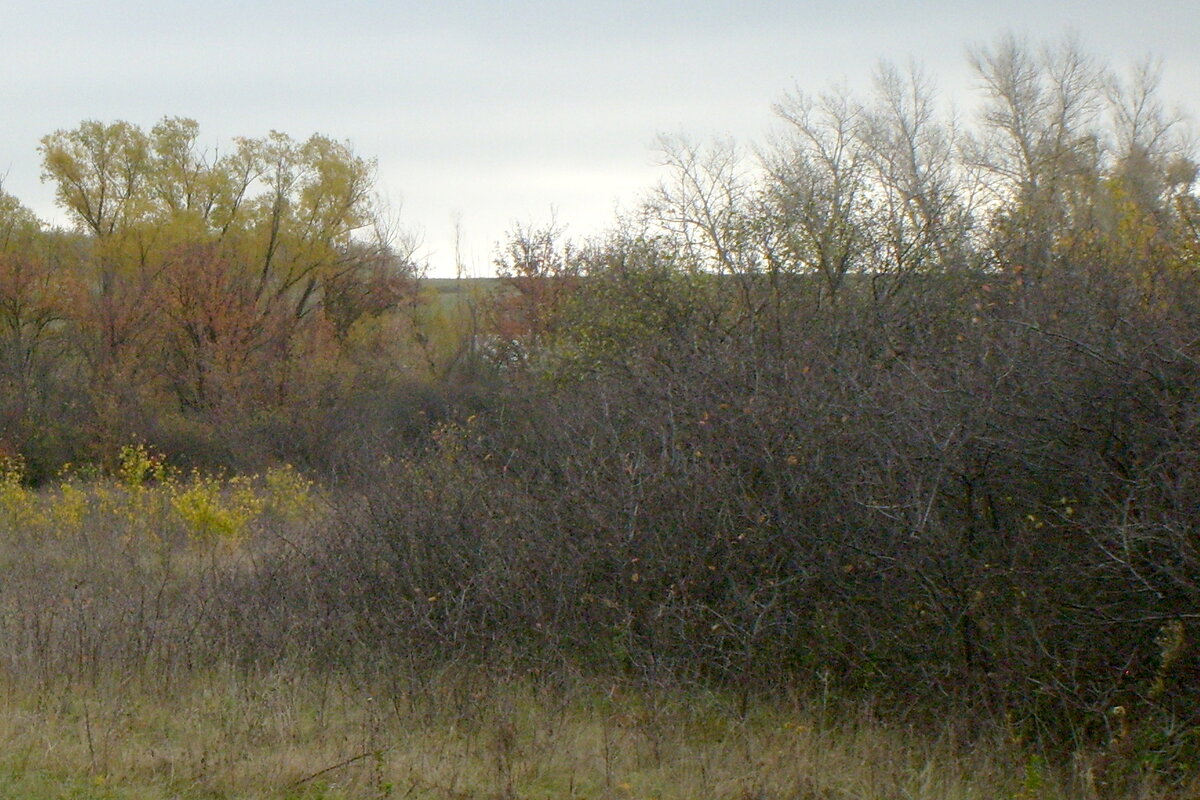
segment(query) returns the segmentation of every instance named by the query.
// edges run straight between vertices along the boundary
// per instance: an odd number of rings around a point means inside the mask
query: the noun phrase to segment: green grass
[[[429,298],[434,306],[444,312],[452,312],[457,310],[462,303],[477,302],[502,288],[503,284],[498,278],[482,278],[442,279],[424,279],[421,284],[424,295]]]
[[[474,291],[489,291],[499,288],[502,284],[499,278],[430,278],[422,280],[421,285],[440,294],[455,294],[468,293]]]

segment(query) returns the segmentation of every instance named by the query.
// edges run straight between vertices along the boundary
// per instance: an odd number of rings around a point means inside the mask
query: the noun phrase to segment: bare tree
[[[874,215],[875,236],[880,245],[874,272],[899,278],[889,285],[894,290],[909,274],[965,264],[973,201],[971,187],[958,160],[959,131],[951,118],[942,118],[936,87],[930,77],[914,64],[903,73],[892,64],[881,64],[876,72],[873,102],[864,112],[858,132],[867,157],[871,177],[873,201],[878,213]]]
[[[767,176],[764,190],[767,221],[775,235],[772,257],[783,261],[789,271],[819,274],[829,301],[834,302],[848,274],[869,265],[872,246],[865,223],[869,212],[868,157],[858,132],[864,116],[861,108],[844,90],[815,97],[798,92],[787,95],[776,107],[776,115],[786,123],[786,131],[762,157]]]
[[[982,130],[969,149],[968,157],[990,175],[1001,235],[998,242],[1002,260],[1015,262],[1036,273],[1044,270],[1050,261],[1054,238],[1071,217],[1073,194],[1087,191],[1100,173],[1101,141],[1098,125],[1102,104],[1102,71],[1074,40],[1068,39],[1057,46],[1035,51],[1014,36],[1007,36],[995,47],[979,47],[970,52],[970,62],[980,80],[983,94]],[[1008,245],[1019,241],[1015,250]]]
[[[738,274],[755,271],[758,265],[751,248],[745,247],[748,236],[753,187],[740,150],[731,142],[717,142],[705,147],[685,138],[664,136],[659,139],[661,160],[668,173],[645,205],[643,213],[652,226],[662,231],[682,252],[697,270],[727,274]]]
[[[1191,188],[1196,176],[1194,144],[1189,137],[1185,120],[1181,113],[1167,111],[1160,96],[1161,65],[1151,60],[1145,60],[1134,65],[1125,76],[1113,74],[1107,75],[1104,87],[1112,139],[1112,171],[1132,200],[1146,210],[1164,211],[1174,199]]]

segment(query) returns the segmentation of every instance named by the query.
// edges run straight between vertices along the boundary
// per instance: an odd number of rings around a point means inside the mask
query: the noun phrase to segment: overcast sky
[[[194,118],[210,146],[279,129],[300,140],[316,132],[349,141],[359,154],[378,159],[379,190],[400,210],[401,223],[423,233],[423,253],[435,274],[453,273],[453,219],[461,216],[466,262],[477,273],[488,272],[495,242],[515,223],[544,223],[553,211],[573,236],[602,229],[618,205],[629,207],[656,181],[654,141],[659,133],[730,137],[749,144],[761,139],[771,123],[771,104],[790,88],[820,91],[837,82],[864,89],[877,62],[918,60],[954,98],[968,85],[967,46],[994,42],[1007,31],[1039,43],[1074,32],[1088,51],[1117,64],[1147,56],[1162,58],[1167,101],[1200,113],[1200,0],[965,0],[655,1],[444,0],[439,2],[276,2],[92,0],[86,3],[0,1],[0,109],[0,168],[5,188],[47,220],[62,221],[50,187],[40,183],[39,138],[87,119],[126,120],[148,128],[165,115]]]

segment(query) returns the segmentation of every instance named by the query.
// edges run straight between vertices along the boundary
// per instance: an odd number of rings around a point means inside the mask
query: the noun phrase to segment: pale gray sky
[[[696,139],[726,135],[748,144],[761,139],[771,122],[770,105],[792,87],[818,92],[837,82],[864,89],[878,60],[921,62],[952,95],[968,84],[965,50],[1011,32],[1037,42],[1075,33],[1087,50],[1116,64],[1150,55],[1163,59],[1165,97],[1188,110],[1200,113],[1200,1],[1162,0],[1142,4],[1121,0],[815,0],[605,1],[473,0],[425,2],[211,0],[205,3],[127,0],[77,2],[0,0],[0,101],[5,113],[0,132],[0,168],[5,188],[47,219],[61,221],[50,187],[41,183],[37,146],[42,135],[92,119],[122,119],[149,127],[165,115],[192,117],[213,146],[278,129],[300,139],[317,132],[351,142],[358,153],[379,160],[379,188],[401,211],[402,224],[423,231],[424,253],[436,275],[453,272],[453,218],[461,214],[467,263],[478,273],[488,272],[494,244],[514,222],[543,222],[554,211],[571,234],[587,235],[609,223],[618,204],[630,206],[656,181],[654,141],[659,133],[686,133]]]

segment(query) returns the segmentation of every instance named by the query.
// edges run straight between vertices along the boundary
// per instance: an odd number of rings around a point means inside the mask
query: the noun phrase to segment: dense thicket
[[[46,139],[47,169],[86,235],[42,235],[18,207],[6,207],[11,241],[37,240],[24,260],[7,244],[5,298],[6,442],[31,454],[71,449],[39,438],[143,435],[166,448],[236,459],[231,429],[274,454],[303,452],[341,485],[341,528],[299,557],[248,572],[228,593],[255,622],[243,656],[268,658],[273,630],[301,637],[321,659],[342,660],[361,650],[403,658],[515,658],[545,669],[564,662],[654,679],[714,680],[749,690],[793,682],[914,700],[923,709],[952,698],[1010,721],[1015,735],[1106,746],[1177,777],[1195,761],[1200,721],[1200,404],[1200,223],[1195,163],[1181,124],[1161,107],[1149,67],[1116,77],[1070,44],[1039,51],[1009,39],[974,53],[980,108],[972,126],[954,126],[921,73],[881,68],[872,97],[790,94],[779,104],[780,134],[751,158],[732,147],[663,141],[666,179],[636,213],[596,241],[568,243],[556,228],[516,231],[497,256],[502,289],[434,313],[407,285],[412,264],[355,238],[359,162],[325,140],[242,142],[232,160],[196,161],[187,125],[169,120],[150,134],[87,128]],[[63,165],[100,161],[86,137],[104,133],[149,159],[144,203],[103,210],[86,202],[88,180]],[[226,187],[187,195],[194,174]],[[243,204],[229,199],[259,181],[265,191]],[[120,308],[159,316],[139,328]],[[90,406],[64,399],[86,383]],[[217,304],[231,319],[218,327],[206,304]],[[114,423],[137,410],[148,423]]]
[[[511,287],[502,308],[511,327],[491,341],[504,384],[479,414],[439,428],[428,449],[398,458],[366,491],[358,533],[331,554],[337,582],[385,613],[367,613],[366,639],[429,652],[516,652],[654,676],[693,676],[750,686],[797,680],[933,702],[949,696],[1007,715],[1018,734],[1104,744],[1180,770],[1194,758],[1200,694],[1197,428],[1198,310],[1195,168],[1178,126],[1158,107],[1149,71],[1114,79],[1070,46],[1035,53],[1010,40],[974,56],[983,94],[979,125],[960,131],[941,121],[924,79],[883,69],[874,98],[789,96],[780,107],[785,133],[751,160],[729,148],[665,142],[669,177],[637,216],[604,241],[574,247],[549,230],[518,232],[498,262]]]

